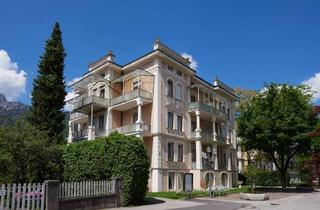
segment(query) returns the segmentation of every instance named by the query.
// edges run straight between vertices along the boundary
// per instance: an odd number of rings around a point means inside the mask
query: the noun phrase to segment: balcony
[[[87,115],[82,113],[76,112],[75,112],[71,114],[69,119],[72,120],[74,120],[82,118],[89,116]]]
[[[170,134],[178,136],[184,136],[184,132],[180,130],[175,129],[171,129],[167,128],[167,133]]]
[[[86,128],[84,129],[83,129],[79,131],[73,131],[72,134],[72,141],[77,141],[85,139],[87,139],[88,135],[88,129]]]
[[[227,138],[222,136],[217,136],[217,141],[223,143],[227,144]]]
[[[218,118],[223,120],[227,120],[227,114],[221,110],[219,110],[215,108],[211,105],[210,104],[206,104],[199,102],[193,102],[189,104],[189,106],[188,110],[191,111],[197,110],[205,112],[211,115],[215,115]]]
[[[116,131],[123,134],[133,134],[138,133],[140,128],[138,127],[141,125],[137,124],[129,124],[131,125],[127,125],[116,128],[113,128],[110,132],[110,133]],[[150,133],[150,125],[146,124],[142,124],[141,126],[143,133]]]
[[[114,98],[110,100],[110,106],[114,106],[125,102],[128,102],[136,98],[140,97],[147,100],[152,101],[153,97],[153,94],[149,92],[142,89],[136,89],[134,90],[129,92]]]
[[[199,110],[204,111],[208,113],[215,114],[215,108],[213,106],[199,102],[193,102],[189,104],[189,111],[192,110]]]
[[[74,102],[74,111],[82,113],[87,114],[91,112],[91,104],[93,107],[93,111],[98,111],[102,109],[104,109],[108,107],[108,99],[103,98],[93,95],[89,96],[85,96],[81,97]]]
[[[211,133],[208,131],[201,131],[200,134],[201,137],[199,138],[202,140],[207,140],[209,141],[214,139],[212,132]],[[196,133],[197,132],[194,131],[190,132],[190,137],[191,139],[195,139],[196,137]]]

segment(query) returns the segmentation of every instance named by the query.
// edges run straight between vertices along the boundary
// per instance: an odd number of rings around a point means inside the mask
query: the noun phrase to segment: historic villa
[[[237,158],[235,124],[235,103],[237,99],[233,89],[217,79],[212,82],[208,82],[196,75],[196,71],[190,67],[190,61],[164,45],[160,40],[156,40],[153,46],[153,50],[124,65],[116,64],[112,52],[89,65],[89,71],[78,81],[71,85],[77,95],[67,103],[73,104],[73,109],[69,124],[69,142],[75,142],[81,140],[93,140],[98,137],[105,136],[114,131],[118,131],[127,135],[136,135],[142,138],[151,159],[151,166],[149,184],[149,190],[153,192],[162,191],[182,191],[184,174],[188,173],[193,174],[193,189],[198,190],[210,186],[223,185],[227,187],[237,185]]]

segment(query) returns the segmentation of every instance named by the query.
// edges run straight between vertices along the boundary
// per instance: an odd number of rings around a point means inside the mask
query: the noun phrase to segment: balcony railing
[[[202,131],[200,132],[201,138],[199,139],[208,140],[213,140],[213,134],[207,131]],[[195,139],[196,137],[196,133],[197,132],[194,131],[190,132],[190,137],[191,139]]]
[[[88,115],[82,113],[76,112],[74,114],[73,112],[70,116],[70,120],[72,120],[80,118],[87,117]]]
[[[125,134],[133,133],[137,132],[139,127],[138,126],[140,125],[136,124],[129,124],[131,125],[127,125],[116,128],[114,128],[110,131],[112,132],[116,131],[120,133]],[[142,129],[144,133],[150,133],[150,126],[147,124],[142,124]]]
[[[84,129],[83,129],[79,131],[73,131],[72,134],[72,140],[75,141],[87,138],[88,136],[88,129],[86,128]]]
[[[184,132],[180,130],[175,129],[171,129],[167,128],[167,132],[168,134],[172,134],[178,136],[184,136]]]
[[[107,107],[108,105],[108,99],[103,98],[93,95],[89,96],[85,96],[79,99],[74,104],[74,110],[84,107],[88,105],[92,104],[103,107]]]
[[[110,103],[112,107],[113,106],[124,102],[129,101],[138,97],[141,97],[147,99],[152,100],[152,93],[149,92],[142,89],[138,89],[134,90],[119,96],[112,99]]]
[[[220,142],[227,143],[227,138],[222,136],[217,136],[217,140]]]
[[[196,110],[196,109],[207,112],[207,113],[214,114],[219,118],[222,119],[226,119],[228,118],[227,113],[226,113],[221,110],[215,109],[212,105],[208,104],[206,104],[199,102],[193,102],[189,104],[189,110]]]
[[[200,109],[198,110],[206,111],[206,112],[214,114],[215,112],[215,108],[213,106],[199,102],[193,102],[189,104],[189,110]]]

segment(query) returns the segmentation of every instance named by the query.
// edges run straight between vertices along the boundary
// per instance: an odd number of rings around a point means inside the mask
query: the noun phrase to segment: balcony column
[[[231,169],[231,160],[230,149],[227,149],[226,154],[227,152],[227,170],[230,171]]]
[[[72,142],[73,137],[72,130],[72,126],[73,122],[71,121],[69,121],[69,132],[67,142],[70,143]]]
[[[137,136],[141,138],[142,136],[143,129],[142,128],[143,123],[142,118],[142,102],[141,98],[137,98],[136,100],[138,108],[138,118],[136,122],[136,131],[138,132]]]
[[[214,117],[212,118],[212,122],[213,128],[212,126],[213,134],[213,140],[216,141],[217,141],[217,137],[216,126],[216,118]]]
[[[201,136],[200,120],[200,111],[195,111],[196,117],[196,131],[195,129],[196,134],[196,138],[200,138]]]
[[[218,158],[219,160],[218,156],[217,145],[215,145],[217,144],[213,145],[213,153],[215,158],[214,165],[214,170],[218,170]]]
[[[230,137],[229,124],[230,123],[226,122],[226,133],[227,143],[230,144]]]
[[[196,142],[196,169],[200,169],[198,170],[202,169],[202,147],[201,142],[202,141],[198,140]]]
[[[106,127],[106,136],[107,136],[109,135],[111,130],[112,130],[112,110],[109,108],[107,112]]]
[[[91,106],[90,122],[90,126],[88,126],[88,140],[94,140],[95,138],[95,126],[93,126],[93,103]]]

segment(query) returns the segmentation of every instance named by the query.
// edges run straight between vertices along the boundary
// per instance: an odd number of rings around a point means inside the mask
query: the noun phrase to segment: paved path
[[[216,210],[235,210],[240,208],[245,205],[239,203],[235,203],[222,201],[218,201],[201,199],[178,200],[176,200],[160,198],[156,198],[154,202],[153,201],[154,204],[140,206],[132,207],[117,208],[113,210],[168,210],[201,210],[207,210],[211,209]]]
[[[310,193],[303,193],[293,196],[276,200],[266,201],[258,201],[254,202],[242,201],[243,202],[238,201],[237,203],[249,203],[249,205],[238,210],[242,210],[254,209],[259,210],[310,210],[319,210],[320,208],[320,192],[314,192]]]
[[[132,207],[118,208],[115,210],[150,210],[168,210],[166,209],[175,210],[239,210],[249,210],[247,209],[263,210],[320,210],[320,192],[313,192],[311,193],[303,193],[281,199],[265,201],[228,201],[217,198],[211,199],[201,199],[179,200],[175,200],[159,198],[153,199],[152,204],[142,206]]]

